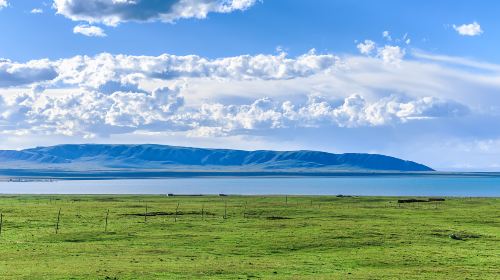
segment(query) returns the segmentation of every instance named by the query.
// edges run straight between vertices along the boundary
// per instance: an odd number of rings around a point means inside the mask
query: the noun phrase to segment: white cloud
[[[132,21],[137,21],[141,22],[152,21],[173,22],[180,19],[194,18],[201,19],[206,18],[209,13],[228,13],[239,10],[242,11],[247,9],[255,4],[258,0],[177,0],[165,1],[157,0],[153,1],[143,0],[55,0],[53,5],[57,13],[76,21],[86,21],[90,23],[101,23],[112,26],[115,26],[123,22]]]
[[[20,132],[24,130],[34,133],[64,135],[77,135],[89,137],[96,135],[101,135],[119,134],[163,122],[162,130],[168,130],[169,117],[183,104],[183,98],[178,96],[178,91],[165,88],[160,88],[152,93],[136,93],[116,92],[110,95],[106,95],[96,92],[84,92],[55,97],[43,94],[21,94],[4,98],[0,104],[2,111],[0,115],[0,123],[7,122],[2,129]]]
[[[376,46],[375,42],[374,42],[370,40],[363,40],[365,41],[358,44],[357,43],[357,47],[361,54],[370,55]]]
[[[389,31],[383,31],[382,34],[383,38],[387,40],[388,41],[392,41],[392,38]]]
[[[382,48],[378,49],[378,51],[377,56],[381,58],[382,59],[384,63],[388,64],[399,65],[401,62],[405,54],[405,50],[400,48],[399,46],[393,46],[387,45]]]
[[[318,127],[322,128],[335,127],[348,128],[396,126],[405,123],[459,118],[479,112],[489,114],[500,101],[490,93],[500,90],[500,68],[488,68],[492,71],[488,76],[480,71],[466,71],[427,57],[421,61],[403,61],[404,50],[396,46],[386,46],[378,50],[377,56],[351,56],[340,58],[334,55],[311,52],[292,58],[284,54],[243,56],[209,59],[197,56],[178,56],[165,54],[158,56],[136,56],[101,54],[92,57],[80,56],[52,61],[44,60],[21,63],[3,61],[0,67],[0,87],[25,86],[2,93],[0,131],[14,133],[43,134],[94,137],[114,135],[139,131],[184,133],[188,135],[254,135],[263,131]],[[470,96],[471,89],[478,93]],[[400,67],[393,67],[393,63],[398,63]]]
[[[2,10],[4,8],[9,6],[9,2],[8,4],[7,0],[0,0],[0,10]]]
[[[71,94],[61,97],[52,97],[41,94],[21,94],[0,102],[1,109],[0,120],[8,123],[9,127],[2,127],[6,130],[39,132],[73,136],[77,135],[89,137],[125,133],[138,130],[157,131],[195,131],[199,134],[236,135],[248,131],[293,127],[312,127],[335,126],[344,127],[377,126],[417,119],[452,116],[466,109],[461,105],[430,97],[406,101],[402,101],[394,95],[374,102],[369,102],[359,95],[352,95],[344,99],[340,105],[312,97],[305,103],[290,101],[277,102],[269,98],[258,99],[249,104],[233,104],[207,103],[200,106],[186,106],[184,99],[179,90],[163,87],[150,93],[116,92],[110,95],[94,92],[86,92]]]
[[[455,25],[453,25],[453,27],[460,35],[467,36],[477,36],[483,33],[483,31],[481,28],[480,24],[476,22],[472,22],[474,23],[467,24],[463,24],[459,26]]]
[[[411,120],[426,119],[437,117],[446,117],[465,114],[468,109],[462,105],[432,97],[425,97],[413,100],[403,100],[399,97],[394,95],[380,99],[374,102],[368,102],[361,95],[355,94],[344,99],[342,106],[322,111],[327,113],[332,120],[342,127],[375,126],[385,125],[400,122],[406,122]]]
[[[85,36],[94,37],[105,37],[106,35],[103,29],[99,27],[90,25],[81,24],[74,27],[73,32],[73,33],[77,34],[81,34]]]
[[[35,8],[31,10],[30,13],[33,14],[42,14],[43,12],[44,11],[40,8]]]
[[[25,85],[29,85],[35,83],[47,81],[54,79],[57,75],[53,62],[45,59],[29,61],[25,63],[16,63],[9,60],[4,60],[0,59],[0,87],[8,87]]]
[[[290,101],[276,102],[268,98],[259,99],[248,105],[240,105],[204,104],[199,111],[192,114],[193,121],[205,130],[213,133],[214,129],[219,132],[229,133],[240,130],[267,129],[293,127],[326,127],[330,126],[351,127],[384,125],[396,122],[404,122],[414,119],[419,119],[450,116],[458,110],[464,110],[463,106],[429,97],[405,102],[400,101],[397,97],[393,96],[374,102],[368,102],[362,96],[355,94],[344,99],[340,105],[333,105],[337,102],[330,102],[312,97],[304,104],[297,104]]]
[[[373,41],[367,39],[362,42],[357,44],[356,48],[357,47],[360,53],[368,56],[372,55],[375,49],[376,49],[375,57],[380,58],[384,63],[388,65],[399,66],[404,57],[406,53],[406,50],[397,44],[404,44],[408,45],[411,41],[408,36],[408,34],[404,34],[402,38],[393,39],[388,31],[383,31],[383,37],[388,41],[393,41],[394,43],[390,45],[386,45],[382,47],[377,48],[377,44]]]
[[[284,53],[277,55],[257,55],[253,56],[247,55],[214,59],[209,59],[194,55],[180,56],[165,54],[158,56],[141,56],[113,55],[104,53],[94,57],[78,56],[58,62],[59,75],[57,80],[66,84],[102,90],[111,86],[112,92],[120,87],[126,87],[129,91],[131,85],[136,85],[139,81],[147,79],[172,80],[186,78],[207,78],[223,80],[251,80],[255,79],[268,80],[283,80],[309,76],[323,72],[333,71],[339,62],[339,57],[330,54],[318,55],[311,52],[295,58],[289,58]]]
[[[500,71],[500,65],[497,64],[478,61],[466,58],[441,55],[432,54],[420,51],[416,51],[411,54],[417,58],[443,63],[447,63],[453,65],[463,66],[475,68],[479,70],[488,71]]]

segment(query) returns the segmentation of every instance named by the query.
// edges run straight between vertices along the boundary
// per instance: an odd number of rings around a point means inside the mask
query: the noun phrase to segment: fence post
[[[225,199],[224,217],[224,219],[227,219],[227,202]]]
[[[107,232],[108,224],[109,209],[108,209],[106,214],[105,223],[105,232]]]
[[[179,202],[178,202],[176,207],[175,214],[175,220],[173,221],[177,222],[177,218],[179,206]]]
[[[246,214],[248,201],[245,201],[244,212],[243,213],[243,217],[246,218]]]
[[[201,209],[202,220],[204,220],[204,204],[202,204],[202,211]]]
[[[58,212],[56,227],[55,232],[57,235],[59,230],[60,217],[61,211],[61,207]]]

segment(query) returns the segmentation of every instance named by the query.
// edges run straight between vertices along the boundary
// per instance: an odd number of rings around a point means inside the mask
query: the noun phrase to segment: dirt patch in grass
[[[290,217],[276,216],[269,216],[265,218],[268,220],[284,220],[291,219]]]
[[[121,200],[115,197],[99,197],[94,199],[95,201],[104,202],[114,202],[121,201]]]
[[[396,202],[401,203],[410,203],[425,202],[429,202],[428,200],[418,199],[400,199]]]
[[[129,216],[142,216],[140,217],[149,216],[147,217],[154,216],[175,216],[177,212],[171,212],[155,211],[157,212],[152,211],[154,212],[150,212],[144,213],[146,212],[140,213],[127,213],[122,215]],[[187,215],[202,215],[202,211],[178,211],[177,214],[178,216]],[[209,212],[204,212],[203,215],[215,216],[215,213]]]
[[[441,202],[446,200],[443,198],[430,198],[426,200],[424,199],[400,199],[396,202],[401,203],[409,203],[426,202]]]

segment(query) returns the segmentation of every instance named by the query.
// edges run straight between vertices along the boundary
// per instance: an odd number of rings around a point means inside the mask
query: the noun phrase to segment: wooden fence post
[[[245,203],[243,214],[243,217],[246,218],[247,205],[248,203],[246,200]]]
[[[175,212],[175,217],[174,221],[177,222],[177,218],[179,206],[179,202],[178,201]]]
[[[61,207],[58,212],[57,220],[56,224],[55,233],[58,234],[59,229],[60,217],[61,211]]]
[[[108,208],[106,215],[105,222],[105,232],[107,232],[108,224],[109,210]]]
[[[202,204],[202,211],[201,209],[202,220],[204,220],[204,204]]]
[[[227,219],[227,202],[228,201],[224,200],[225,204],[224,210],[224,214],[223,218],[226,219]]]

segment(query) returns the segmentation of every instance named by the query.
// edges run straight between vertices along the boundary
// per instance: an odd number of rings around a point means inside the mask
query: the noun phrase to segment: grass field
[[[330,197],[226,196],[175,197],[159,196],[0,196],[0,211],[3,217],[0,239],[0,279],[500,279],[500,198],[448,198],[443,202],[397,204],[397,198],[379,197]],[[56,234],[59,209],[59,228]]]

